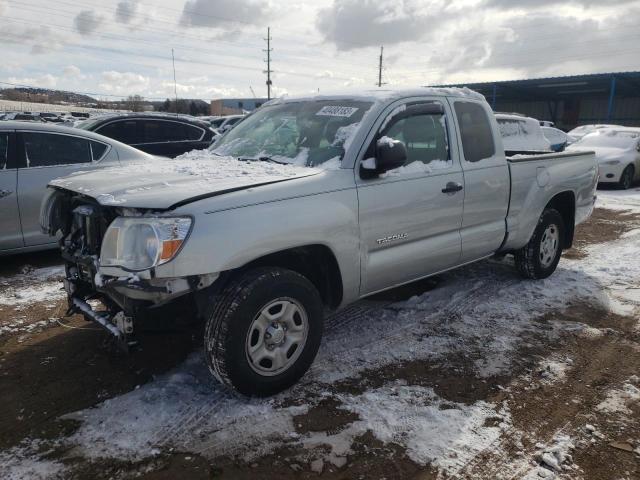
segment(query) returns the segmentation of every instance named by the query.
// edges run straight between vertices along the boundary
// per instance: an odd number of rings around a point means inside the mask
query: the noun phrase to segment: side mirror
[[[375,165],[370,161],[363,163],[363,168],[370,171],[374,171],[378,174],[386,172],[402,166],[406,163],[408,155],[406,147],[403,142],[386,137],[381,137],[376,144],[376,152],[375,159],[369,159],[375,161]]]

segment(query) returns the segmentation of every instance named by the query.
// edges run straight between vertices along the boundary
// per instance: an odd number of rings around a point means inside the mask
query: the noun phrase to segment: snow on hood
[[[340,168],[338,159],[330,160],[322,167],[313,168],[290,164],[282,164],[259,161],[240,161],[235,158],[218,156],[206,150],[189,152],[174,159],[155,159],[151,161],[134,163],[123,167],[115,167],[87,172],[77,172],[69,176],[51,181],[49,185],[74,191],[94,198],[103,205],[139,208],[164,209],[200,197],[212,196],[247,188],[319,174],[322,170]]]

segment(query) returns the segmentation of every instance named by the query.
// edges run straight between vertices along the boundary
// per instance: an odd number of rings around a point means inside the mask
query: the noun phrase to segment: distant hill
[[[41,103],[48,103],[57,104],[64,103],[88,105],[100,103],[94,98],[87,95],[70,92],[43,88],[21,87],[17,87],[0,90],[0,96],[5,99],[10,100],[27,101]]]

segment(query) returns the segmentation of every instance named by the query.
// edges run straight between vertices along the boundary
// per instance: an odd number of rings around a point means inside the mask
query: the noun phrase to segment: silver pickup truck
[[[212,373],[223,383],[246,395],[269,395],[289,387],[309,369],[321,343],[324,311],[343,307],[363,297],[498,254],[513,254],[518,271],[526,278],[541,279],[555,272],[562,250],[572,246],[575,226],[589,217],[594,206],[598,175],[593,153],[551,154],[506,158],[496,120],[483,97],[469,90],[423,88],[409,91],[381,91],[275,100],[265,105],[220,139],[209,151],[191,153],[176,160],[75,175],[51,182],[41,213],[42,228],[50,234],[63,233],[60,245],[66,264],[66,282],[70,310],[100,324],[126,346],[138,341],[139,326],[177,311],[205,321],[204,351]],[[92,307],[98,299],[105,307]]]

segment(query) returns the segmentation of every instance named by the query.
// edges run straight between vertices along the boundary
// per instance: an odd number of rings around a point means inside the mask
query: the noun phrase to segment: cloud
[[[54,88],[57,84],[57,78],[50,74],[46,74],[41,76],[35,77],[22,77],[24,78],[11,77],[7,80],[11,83],[23,86],[32,86],[44,88]]]
[[[446,3],[441,1],[409,0],[334,0],[332,6],[319,10],[315,25],[326,41],[335,44],[339,50],[348,50],[372,46],[390,45],[408,41],[416,41],[427,35],[432,35],[437,27],[443,24],[448,15],[445,11]]]
[[[117,22],[125,24],[129,24],[135,17],[137,13],[138,7],[137,0],[125,0],[118,3],[115,13],[115,18]]]
[[[239,23],[253,23],[252,20],[257,20],[255,24],[262,24],[268,19],[272,17],[273,9],[270,2],[257,0],[219,0],[215,1],[207,0],[186,0],[180,20],[180,25],[187,27],[215,27],[227,30],[237,30]]]
[[[86,36],[90,35],[98,29],[104,21],[104,17],[93,12],[89,10],[83,10],[75,17],[74,21],[74,25],[76,29],[81,35]]]
[[[81,71],[77,66],[73,65],[67,65],[63,70],[63,75],[66,77],[81,77],[82,75]]]
[[[2,30],[3,42],[9,44],[26,45],[31,47],[31,54],[43,54],[58,50],[65,44],[65,37],[61,34],[44,25],[34,26],[25,26],[12,24],[2,25]]]
[[[3,15],[7,13],[9,9],[9,7],[6,1],[4,0],[0,0],[0,15]]]
[[[102,79],[98,87],[110,93],[127,95],[139,93],[144,91],[150,86],[150,78],[133,72],[121,72],[111,70],[113,71],[108,71],[102,72]]]
[[[431,72],[426,74],[429,79],[426,83],[452,83],[500,80],[510,78],[526,78],[602,72],[637,68],[638,64],[629,43],[629,37],[636,28],[640,17],[640,9],[612,9],[603,23],[601,17],[578,12],[551,15],[546,11],[535,10],[518,13],[513,12],[486,20],[491,17],[480,17],[463,26],[457,25],[445,36],[440,38],[424,56],[423,63],[431,67]]]
[[[565,5],[569,4],[587,7],[597,6],[595,7],[605,6],[610,7],[618,5],[628,4],[637,2],[637,0],[608,0],[606,3],[601,0],[485,0],[484,5],[494,7],[498,7],[502,9],[523,9],[527,10],[554,5]]]

